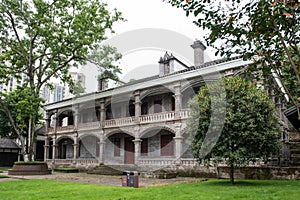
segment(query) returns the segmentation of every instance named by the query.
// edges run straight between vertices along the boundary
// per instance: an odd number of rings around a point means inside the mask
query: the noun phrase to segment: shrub
[[[46,165],[48,164],[44,162],[32,161],[34,162],[30,162],[18,161],[20,162],[15,162],[14,165]]]

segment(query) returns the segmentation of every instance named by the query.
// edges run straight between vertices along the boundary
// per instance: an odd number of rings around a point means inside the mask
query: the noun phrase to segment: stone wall
[[[235,169],[235,178],[240,179],[255,179],[262,180],[266,179],[270,180],[271,179],[296,180],[300,180],[300,167],[268,167],[255,166],[251,167],[243,167]],[[170,166],[164,169],[165,173],[169,173],[174,174],[174,172],[177,176],[190,177],[215,178],[229,178],[229,174],[230,168],[228,167],[218,167],[218,169],[213,167],[208,168],[203,166]]]

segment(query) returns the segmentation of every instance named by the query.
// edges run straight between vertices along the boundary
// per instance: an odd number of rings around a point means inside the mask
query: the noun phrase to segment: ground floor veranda
[[[58,135],[50,135],[46,141],[44,148],[45,161],[52,165],[75,166],[79,165],[86,166],[96,166],[101,164],[112,165],[171,165],[176,164],[191,165],[195,165],[196,163],[190,151],[189,138],[181,131],[164,126],[154,126],[141,133],[137,134],[137,127],[132,128],[132,132],[122,129],[111,131],[106,131],[100,130],[89,132],[76,133],[72,132]]]

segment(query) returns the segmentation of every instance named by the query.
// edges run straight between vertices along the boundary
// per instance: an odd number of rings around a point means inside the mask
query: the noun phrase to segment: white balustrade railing
[[[59,126],[57,127],[57,131],[67,131],[74,130],[74,125],[69,125],[67,126]]]
[[[151,123],[158,122],[171,121],[176,119],[174,110],[169,112],[157,113],[139,116],[139,123]],[[106,120],[104,122],[104,127],[118,127],[122,126],[133,125],[137,122],[135,122],[135,118],[134,116],[132,117],[120,118],[116,119]],[[94,122],[80,123],[78,124],[78,128],[79,130],[92,129],[96,129],[101,127],[101,123],[100,121],[96,121]],[[71,125],[67,126],[58,126],[56,130],[57,130],[57,132],[73,131],[74,129],[74,125]],[[187,110],[181,110],[179,113],[180,119],[184,119],[188,118],[190,112],[189,109],[185,109]],[[48,133],[54,132],[54,130],[51,126],[51,128],[48,128]]]
[[[81,123],[78,124],[78,128],[79,130],[86,129],[92,129],[99,128],[101,125],[102,124],[98,121],[94,121],[96,122]]]
[[[173,112],[156,113],[154,114],[144,115],[140,117],[140,123],[150,123],[152,122],[163,121],[161,122],[165,121],[174,120],[175,118],[175,112],[171,111]]]
[[[123,118],[108,120],[106,120],[104,124],[105,124],[105,127],[109,127],[120,126],[132,125],[134,122],[134,117],[125,117],[127,118]]]
[[[158,165],[163,166],[168,165],[172,165],[176,163],[176,160],[174,159],[140,159],[139,162],[140,165]]]
[[[59,164],[75,164],[73,163],[80,164],[98,164],[99,162],[99,160],[95,159],[83,159],[79,158],[77,159],[57,159],[51,160],[53,159],[47,159],[46,162],[48,163],[52,163],[54,160],[54,163]]]
[[[194,166],[198,165],[198,163],[196,159],[190,158],[181,158],[181,164],[184,166]]]
[[[99,162],[99,160],[95,159],[79,159],[81,158],[77,159],[74,161],[78,164],[98,164]]]
[[[181,119],[185,119],[189,117],[190,111],[189,109],[184,109],[186,110],[181,110],[179,113],[179,115]]]

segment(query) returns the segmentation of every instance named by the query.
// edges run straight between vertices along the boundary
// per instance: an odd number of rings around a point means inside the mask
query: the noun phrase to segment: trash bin
[[[128,171],[124,171],[122,174],[122,179],[121,177],[122,182],[122,186],[128,186],[129,182],[129,176],[130,172]]]
[[[136,171],[131,171],[129,174],[129,179],[127,185],[130,187],[138,188],[139,186],[139,173]]]

